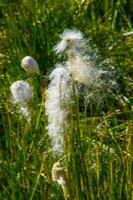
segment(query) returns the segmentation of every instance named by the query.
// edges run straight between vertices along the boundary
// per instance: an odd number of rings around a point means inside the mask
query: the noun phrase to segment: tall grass
[[[128,12],[129,8],[127,1],[81,1],[46,1],[20,0],[15,2],[0,0],[0,26],[0,53],[1,58],[0,65],[0,96],[1,100],[0,107],[0,131],[1,135],[0,146],[0,199],[3,200],[31,200],[35,199],[39,200],[95,200],[99,199],[108,200],[129,200],[133,198],[132,171],[132,156],[133,150],[132,145],[133,121],[132,119],[133,113],[131,109],[132,103],[132,38],[126,38],[124,41],[121,33],[132,30],[132,19]],[[47,121],[45,114],[44,105],[47,82],[43,76],[50,71],[57,59],[53,53],[52,49],[58,39],[59,34],[65,29],[75,26],[92,38],[90,42],[100,49],[103,56],[110,57],[117,68],[119,73],[118,81],[121,86],[121,91],[127,96],[130,105],[126,106],[116,105],[113,104],[113,97],[111,102],[107,102],[108,111],[100,115],[94,104],[91,102],[88,109],[84,104],[84,111],[80,111],[81,102],[73,87],[74,99],[70,106],[68,118],[68,125],[64,135],[65,151],[63,156],[53,156],[49,139],[46,131]],[[28,81],[34,89],[34,98],[30,105],[31,109],[31,123],[27,122],[25,118],[19,114],[14,112],[10,99],[10,93],[9,88],[12,82],[22,79]],[[41,74],[40,77],[27,75],[20,66],[21,60],[26,55],[32,56],[39,62]],[[52,180],[51,172],[53,164],[59,160],[65,169],[66,189],[64,192],[60,185]],[[86,101],[83,96],[82,105]]]

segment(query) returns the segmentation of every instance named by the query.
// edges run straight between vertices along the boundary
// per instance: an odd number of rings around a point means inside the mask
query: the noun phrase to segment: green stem
[[[35,185],[32,192],[30,199],[31,200],[33,199],[37,186],[39,182],[40,177],[43,170],[44,164],[44,162],[42,162],[40,170],[36,180]]]

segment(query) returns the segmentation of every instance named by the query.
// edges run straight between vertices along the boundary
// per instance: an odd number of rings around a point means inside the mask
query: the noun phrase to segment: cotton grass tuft
[[[59,43],[54,47],[54,51],[57,53],[61,53],[67,50],[71,49],[80,48],[81,44],[82,41],[83,43],[83,36],[81,32],[79,31],[66,29],[60,36],[60,40],[61,39]]]
[[[86,39],[80,31],[72,30],[66,30],[60,35],[60,40],[57,44],[54,49],[57,54],[61,55],[66,54],[67,58],[68,59],[64,60],[64,64],[69,72],[70,76],[72,77],[75,82],[77,82],[79,88],[83,87],[82,86],[86,87],[86,90],[88,90],[88,96],[95,96],[96,95],[100,97],[99,93],[102,91],[106,90],[106,91],[110,89],[110,90],[114,89],[117,85],[114,77],[115,71],[113,67],[110,63],[109,59],[103,61],[100,58],[97,54],[95,50],[93,53],[88,43],[88,39]]]
[[[30,86],[27,82],[22,80],[17,80],[19,81],[15,81],[10,87],[10,89],[12,96],[12,103],[17,105],[19,107],[19,111],[18,112],[22,114],[29,122],[30,120],[30,118],[28,108],[28,104],[31,99],[32,99],[33,93],[32,95],[32,90]]]
[[[48,118],[48,124],[47,128],[48,134],[50,138],[52,149],[53,154],[59,154],[63,153],[64,149],[64,143],[63,134],[65,130],[67,114],[68,114],[70,97],[71,97],[71,86],[70,77],[68,71],[63,67],[59,65],[59,66],[56,67],[49,76],[50,80],[50,83],[47,90],[46,91],[46,97],[45,106],[46,114]]]
[[[21,80],[17,80],[19,81],[16,81],[13,83],[12,84],[10,87],[10,90],[12,94],[13,100],[15,103],[25,103],[29,101],[32,97],[32,91],[29,84],[25,81]]]
[[[59,163],[61,162],[56,162],[55,164],[54,162],[51,173],[52,177],[52,180],[55,181],[60,185],[62,185],[62,186],[66,184],[65,177],[65,171],[61,164]]]

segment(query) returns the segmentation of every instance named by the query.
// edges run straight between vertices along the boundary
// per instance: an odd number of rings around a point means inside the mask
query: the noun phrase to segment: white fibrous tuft
[[[12,96],[12,102],[13,104],[17,104],[17,105],[19,108],[19,113],[21,113],[24,117],[25,115],[25,118],[29,120],[28,104],[28,102],[32,99],[33,93],[32,95],[32,90],[30,86],[27,82],[22,80],[17,80],[19,81],[15,81],[10,87],[10,89]]]
[[[98,57],[96,52],[92,53],[91,48],[87,45],[89,45],[87,39],[84,38],[81,32],[73,30],[68,30],[64,31],[60,38],[61,38],[61,40],[55,47],[55,51],[60,54],[65,53],[67,56],[67,60],[64,62],[68,69],[70,74],[77,83],[85,86],[91,91],[90,94],[95,93],[99,90],[102,90],[106,88],[112,88],[116,86],[116,83],[113,76],[114,74],[113,69],[111,69],[111,65],[109,60],[101,61]]]
[[[95,83],[95,79],[99,76],[99,73],[93,70],[92,65],[91,61],[90,61],[83,59],[79,52],[74,52],[73,56],[70,56],[67,62],[67,65],[71,75],[72,75],[73,79],[79,83],[83,83],[82,84],[90,86]]]
[[[49,137],[51,141],[51,144],[53,153],[62,153],[63,151],[64,145],[63,138],[63,134],[66,123],[65,123],[68,112],[68,107],[70,99],[71,93],[71,88],[70,77],[68,71],[64,67],[60,66],[59,66],[53,70],[49,77],[51,81],[46,92],[46,97],[45,106],[46,114],[48,118],[48,124],[47,129]]]
[[[99,72],[93,69],[93,66],[91,60],[89,59],[89,55],[85,55],[86,47],[86,43],[84,38],[81,32],[73,30],[65,30],[61,36],[61,41],[56,45],[55,50],[58,53],[62,53],[63,51],[67,54],[68,58],[66,62],[66,66],[68,67],[70,73],[77,82],[90,86],[91,86],[92,82],[94,85],[96,79],[99,77]]]
[[[60,36],[61,40],[54,48],[55,52],[57,53],[61,53],[67,50],[73,49],[80,48],[81,44],[82,46],[81,42],[83,42],[83,38],[84,40],[82,33],[79,31],[66,29]]]
[[[19,81],[16,81],[13,83],[12,84],[10,87],[10,91],[11,91],[14,102],[19,103],[25,103],[29,101],[32,97],[32,91],[29,84],[25,81],[21,80],[17,80]]]
[[[65,175],[65,169],[61,166],[60,162],[56,162],[55,164],[54,162],[51,173],[52,176],[52,180],[57,182],[59,185],[64,186],[66,184]]]
[[[38,64],[36,60],[30,56],[26,56],[22,59],[21,64],[22,67],[27,73],[32,74],[39,74],[40,72],[39,73],[39,68]]]

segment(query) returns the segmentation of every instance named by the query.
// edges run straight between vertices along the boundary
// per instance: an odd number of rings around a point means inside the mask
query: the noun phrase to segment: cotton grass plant
[[[115,66],[119,71],[120,78],[118,83],[122,86],[121,94],[125,94],[129,100],[129,104],[132,105],[132,95],[133,91],[132,76],[132,47],[133,45],[132,36],[122,37],[132,30],[132,0],[126,1],[109,1],[105,0],[101,1],[69,1],[64,0],[60,1],[35,1],[31,0],[25,1],[10,1],[0,0],[0,50],[2,55],[0,61],[0,121],[0,131],[1,135],[0,144],[0,199],[11,200],[20,200],[24,199],[29,200],[61,200],[65,199],[63,193],[61,186],[57,182],[52,180],[51,170],[56,162],[61,161],[63,165],[60,170],[65,167],[68,180],[67,191],[69,194],[69,200],[95,200],[100,199],[109,200],[132,200],[132,134],[133,130],[132,125],[132,112],[126,103],[122,108],[115,103],[115,93],[110,92],[109,98],[106,99],[106,90],[102,93],[102,99],[99,101],[101,94],[93,88],[86,89],[86,86],[78,86],[77,81],[73,81],[73,93],[75,90],[75,94],[70,104],[70,108],[67,121],[67,129],[64,134],[64,156],[53,156],[49,139],[46,128],[48,125],[44,112],[44,108],[45,88],[47,83],[41,84],[41,96],[34,95],[36,91],[39,91],[36,86],[38,75],[25,73],[19,67],[20,61],[24,55],[31,55],[38,60],[40,67],[40,74],[44,82],[44,76],[52,68],[57,61],[55,56],[53,56],[52,48],[58,39],[58,34],[69,26],[74,26],[80,29],[87,37],[91,37],[92,39],[87,46],[87,56],[90,50],[89,57],[94,66],[101,68],[92,48],[94,46],[99,49],[104,58],[110,58]],[[12,114],[12,110],[10,102],[10,95],[9,87],[15,80],[26,80],[34,89],[33,106],[34,116],[32,116],[32,122],[26,126],[26,120],[20,114]],[[60,52],[58,62],[64,60],[62,64],[65,68],[67,59],[62,59],[67,56]],[[102,65],[104,72],[110,66],[105,60]],[[89,105],[85,105],[86,97],[88,93]],[[106,84],[108,85],[109,76],[101,75],[107,78]],[[81,104],[86,108],[80,112]],[[118,101],[122,98],[117,95]],[[99,107],[97,106],[97,102],[99,102]],[[102,108],[106,106],[107,110]],[[100,108],[102,112],[98,113]]]
[[[96,175],[95,179],[98,189],[100,183],[100,170],[99,160],[101,155],[99,153],[99,147],[105,155],[110,153],[118,156],[116,152],[115,153],[111,147],[110,151],[109,143],[105,145],[103,141],[97,142],[97,134],[91,141],[85,130],[84,137],[83,135],[83,131],[80,126],[80,115],[79,110],[80,104],[80,95],[85,95],[84,100],[90,101],[90,98],[93,97],[95,104],[103,98],[103,95],[105,99],[109,96],[106,93],[112,94],[117,88],[117,86],[114,74],[115,74],[114,67],[111,65],[109,60],[103,61],[99,60],[96,55],[92,58],[87,46],[87,40],[83,36],[81,32],[74,30],[65,30],[61,36],[61,41],[53,48],[57,54],[67,54],[67,59],[63,62],[62,73],[59,73],[59,68],[54,69],[50,76],[53,80],[52,79],[46,93],[46,98],[45,107],[48,118],[48,134],[52,142],[53,139],[55,145],[59,147],[59,143],[63,147],[65,142],[65,150],[62,151],[66,157],[66,162],[68,173],[71,173],[71,168],[72,162],[76,172],[72,175],[77,176],[71,186],[76,191],[77,189],[76,196],[77,199],[83,199],[83,197],[80,193],[81,189],[87,199],[95,199],[95,195],[91,194],[87,191],[90,187],[90,182],[87,177],[84,177],[82,173],[83,171],[87,173],[87,171]],[[73,107],[71,111],[70,105],[65,107],[61,106],[63,98],[62,87],[63,87],[61,77],[67,76],[65,75],[68,74],[68,84],[66,86],[64,91],[68,98],[65,97],[67,101],[73,101]],[[83,140],[83,137],[89,138],[88,149],[86,153],[82,150],[85,148]],[[93,153],[91,154],[97,156],[87,158],[86,156],[89,152],[90,149]],[[67,129],[66,129],[69,134],[69,136],[61,134],[65,131],[65,124],[67,124]],[[74,194],[70,194],[71,189],[68,185],[67,193],[74,198]],[[59,157],[60,148],[56,149],[51,142],[52,147],[57,150],[57,154]],[[98,190],[97,198],[100,198],[101,194],[101,190]],[[111,166],[115,161],[115,157],[110,162]],[[94,147],[94,151],[96,151],[96,154],[91,150],[91,147]],[[50,129],[52,124],[54,124],[54,129]],[[81,169],[78,169],[78,164],[79,166],[81,162]],[[106,163],[104,167],[108,167],[108,163]],[[86,160],[87,160],[89,168],[86,165]],[[68,177],[69,182],[71,182],[71,178]],[[69,113],[70,118],[66,117]],[[56,93],[56,99],[53,94]],[[54,79],[53,73],[56,75]],[[70,128],[72,125],[73,129]],[[54,131],[57,129],[59,131]],[[79,91],[82,90],[82,93]],[[112,189],[109,190],[112,192]],[[105,124],[107,125],[105,120]]]
[[[33,68],[34,74],[26,72],[28,76],[28,81],[23,81],[15,82],[11,85],[12,103],[20,109],[19,113],[13,115],[9,108],[8,102],[2,104],[5,112],[2,115],[3,129],[5,134],[1,134],[2,144],[2,158],[0,161],[2,168],[0,179],[2,181],[0,199],[32,199],[79,200],[116,199],[120,200],[123,198],[127,200],[131,200],[131,161],[132,121],[127,116],[131,116],[131,111],[126,108],[126,111],[113,108],[111,111],[108,106],[108,113],[103,112],[99,117],[98,111],[94,114],[91,101],[97,107],[96,101],[101,105],[102,100],[106,99],[107,93],[113,94],[114,88],[117,88],[114,75],[113,68],[108,60],[104,61],[98,60],[94,53],[90,52],[87,40],[82,33],[76,30],[65,30],[55,48],[56,54],[61,56],[65,55],[63,62],[58,63],[49,75],[49,82],[46,89],[42,88],[44,97],[36,95],[36,81],[27,82],[38,74],[38,67]],[[31,104],[34,115],[31,116],[30,121],[26,127],[24,119],[18,120],[18,116],[23,116],[29,119],[29,105],[32,98],[33,104]],[[23,106],[27,108],[28,115],[24,114]],[[81,113],[81,104],[85,107]],[[3,81],[5,89],[7,82]],[[9,82],[12,84],[13,76]],[[25,68],[30,66],[25,63]],[[34,92],[30,89],[34,87]]]

